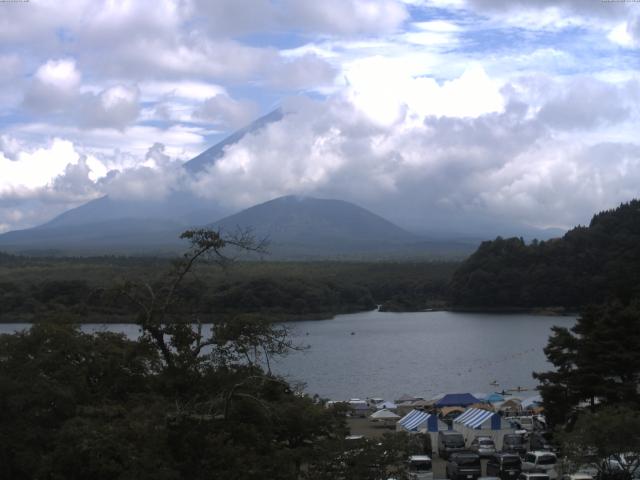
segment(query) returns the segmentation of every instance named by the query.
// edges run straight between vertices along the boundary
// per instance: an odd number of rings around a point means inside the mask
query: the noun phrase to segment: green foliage
[[[541,383],[540,390],[544,401],[546,418],[552,425],[562,425],[579,411],[579,405],[586,403],[592,410],[609,405],[632,405],[640,408],[640,394],[638,390],[640,383],[640,302],[636,301],[626,305],[617,301],[606,305],[587,308],[578,320],[575,326],[570,329],[555,327],[545,350],[548,360],[556,367],[553,371],[533,374]]]
[[[640,411],[636,408],[621,407],[617,406],[603,408],[595,412],[584,412],[578,419],[571,431],[562,433],[558,436],[562,446],[562,453],[574,466],[589,466],[599,472],[600,478],[632,479],[640,467]]]
[[[473,307],[518,307],[523,308],[560,306],[570,309],[578,308],[591,303],[600,303],[610,298],[619,298],[625,301],[640,293],[640,200],[634,200],[613,210],[599,213],[593,217],[589,227],[577,227],[567,233],[563,238],[541,242],[535,241],[528,245],[521,239],[516,238],[504,239],[499,237],[492,242],[483,242],[476,252],[467,259],[454,274],[450,287],[453,305]]]
[[[402,474],[407,452],[405,440],[395,435],[381,442],[365,442],[354,451],[345,442],[347,430],[343,409],[327,408],[294,391],[288,383],[270,373],[269,359],[293,348],[285,327],[276,327],[263,317],[249,314],[227,316],[205,329],[197,317],[183,316],[200,298],[201,283],[186,283],[197,261],[211,255],[218,264],[227,265],[227,259],[219,250],[230,243],[240,248],[251,248],[250,239],[223,239],[214,232],[199,230],[185,233],[192,247],[168,272],[152,281],[141,280],[124,283],[119,299],[128,298],[128,310],[135,308],[142,335],[136,342],[112,333],[84,334],[62,317],[60,323],[37,323],[29,331],[0,337],[0,478],[13,479],[208,479],[213,478],[298,480],[302,478],[387,478],[388,472]],[[86,291],[86,284],[68,281],[43,285],[38,298],[49,306],[73,304],[76,290]],[[356,288],[344,290],[344,302],[357,302],[363,292]],[[14,285],[1,285],[4,295],[16,292]]]
[[[336,314],[370,310],[380,303],[383,310],[412,311],[442,306],[446,299],[448,282],[458,263],[420,262],[416,263],[390,262],[367,263],[345,262],[236,262],[221,270],[216,263],[199,261],[197,277],[185,279],[176,293],[175,303],[183,317],[198,316],[204,320],[240,314],[257,313],[266,314],[277,320],[328,318]],[[156,287],[166,279],[166,272],[173,268],[170,259],[153,259],[116,257],[49,259],[7,256],[5,263],[0,256],[0,322],[36,322],[60,317],[79,322],[114,323],[129,322],[138,311],[136,305],[119,296],[120,286],[127,282],[138,283],[144,282]]]

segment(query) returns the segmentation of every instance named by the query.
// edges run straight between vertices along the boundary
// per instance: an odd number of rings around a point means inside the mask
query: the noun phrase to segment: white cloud
[[[47,148],[38,148],[31,152],[23,151],[18,153],[15,160],[9,160],[4,155],[0,156],[0,193],[13,189],[25,188],[30,189],[44,186],[57,176],[63,173],[68,164],[76,164],[80,156],[76,151],[72,143],[56,137]]]
[[[432,78],[415,74],[411,67],[403,72],[402,65],[397,64],[395,59],[375,57],[356,62],[348,67],[345,75],[349,84],[348,95],[353,102],[372,119],[383,125],[393,124],[405,115],[417,115],[420,120],[428,115],[463,117],[476,117],[487,113],[502,111],[504,104],[500,91],[501,85],[488,77],[481,65],[470,65],[460,77],[440,84]]]
[[[626,48],[638,48],[640,45],[640,15],[637,16],[617,24],[609,33],[607,37],[611,42]]]
[[[115,85],[104,90],[97,95],[90,93],[83,94],[81,99],[75,106],[78,110],[79,126],[86,128],[112,128],[123,130],[127,126],[135,122],[139,113],[139,90],[136,86]]]
[[[208,99],[204,102],[195,110],[193,114],[195,118],[211,123],[216,126],[224,128],[232,128],[236,129],[246,125],[256,118],[258,111],[257,105],[253,102],[245,100],[237,101],[225,95],[217,95]]]
[[[25,102],[26,106],[37,112],[47,112],[59,110],[71,103],[77,95],[81,80],[81,73],[77,70],[75,61],[72,59],[60,59],[58,60],[49,60],[37,69],[31,84],[25,95]]]

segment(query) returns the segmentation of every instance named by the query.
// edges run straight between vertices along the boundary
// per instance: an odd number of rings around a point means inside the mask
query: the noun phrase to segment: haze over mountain
[[[270,238],[272,258],[322,258],[346,256],[382,256],[467,255],[483,239],[497,235],[521,235],[527,238],[549,238],[562,232],[526,229],[522,226],[494,221],[468,221],[466,231],[454,231],[445,217],[438,221],[438,210],[430,212],[432,221],[412,233],[377,215],[352,203],[339,200],[325,200],[303,196],[286,196],[274,199],[231,215],[230,208],[196,194],[192,190],[194,183],[223,157],[228,148],[236,144],[248,135],[257,134],[268,125],[282,120],[285,115],[281,109],[276,109],[226,138],[180,166],[175,183],[163,197],[127,196],[123,198],[107,195],[70,210],[37,227],[0,234],[0,248],[11,251],[32,252],[57,252],[79,254],[125,253],[175,253],[185,247],[178,237],[180,232],[190,227],[208,225],[228,231],[237,227],[254,229],[256,236]]]

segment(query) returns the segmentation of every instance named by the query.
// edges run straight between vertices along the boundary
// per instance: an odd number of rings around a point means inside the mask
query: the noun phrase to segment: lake
[[[517,314],[492,314],[437,312],[397,313],[372,311],[338,316],[331,320],[291,322],[287,324],[297,345],[309,347],[304,351],[293,353],[275,362],[274,370],[291,380],[306,382],[308,393],[332,399],[375,396],[393,400],[404,393],[430,398],[438,394],[459,392],[486,393],[519,387],[532,389],[537,385],[530,372],[547,370],[549,366],[543,352],[553,325],[570,327],[575,323],[575,318]],[[116,324],[112,325],[83,325],[83,330],[89,332],[106,329],[123,332],[133,339],[140,334],[136,325]],[[0,334],[28,328],[28,324],[0,324]],[[521,397],[534,395],[533,390],[516,394]],[[490,385],[496,380],[500,386]]]
[[[395,313],[374,311],[362,313],[336,316],[333,320],[310,322],[294,322],[290,324],[296,343],[310,347],[307,351],[295,353],[277,363],[277,371],[288,376],[289,380],[305,380],[308,392],[334,399],[374,396],[393,399],[405,393],[431,398],[440,393],[483,392],[521,387],[534,389],[536,382],[531,375],[532,371],[544,371],[550,368],[543,351],[553,325],[571,327],[575,322],[575,318],[516,314],[486,314],[442,312]],[[537,392],[521,392],[520,397],[532,396]],[[499,387],[491,385],[494,380],[500,383]]]

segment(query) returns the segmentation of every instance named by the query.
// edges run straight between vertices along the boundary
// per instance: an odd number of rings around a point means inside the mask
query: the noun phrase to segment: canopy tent
[[[502,416],[497,413],[483,409],[475,408],[468,408],[465,412],[453,420],[453,428],[463,434],[467,443],[469,443],[479,434],[487,435],[492,437],[498,448],[502,448],[502,438],[504,434],[513,432],[510,423],[502,418]]]
[[[503,402],[495,405],[498,411],[514,413],[520,412],[522,409],[522,401],[518,398],[514,397],[508,399]]]
[[[382,409],[375,412],[371,415],[368,417],[372,420],[396,420],[400,418],[400,416],[389,410],[385,409]]]
[[[493,403],[503,402],[504,400],[504,396],[496,392],[493,393],[485,397],[484,399],[486,402]]]
[[[487,410],[475,408],[469,408],[462,414],[454,419],[454,424],[459,424],[472,429],[485,428],[489,428],[493,430],[500,429],[501,427],[501,422],[502,418],[497,414]]]
[[[475,403],[479,403],[481,401],[469,393],[459,393],[457,394],[449,394],[445,395],[439,400],[434,405],[439,408],[449,406],[455,406],[466,407]]]
[[[376,409],[381,409],[394,410],[398,408],[398,406],[396,403],[389,401],[383,401],[385,402],[378,403],[375,405]]]
[[[437,415],[418,410],[413,410],[400,419],[397,423],[397,430],[403,430],[411,432],[425,431],[432,432],[437,432],[440,430],[447,430],[449,427],[445,423],[438,419]]]
[[[400,404],[400,403],[404,403],[413,402],[419,400],[424,400],[424,398],[422,397],[417,397],[413,395],[407,394],[403,394],[401,397],[395,400],[395,403]]]
[[[438,431],[449,430],[450,428],[446,423],[439,419],[437,415],[418,410],[413,410],[396,422],[396,431],[404,431],[415,434],[420,433],[428,434],[430,436],[432,449],[436,449],[438,444]]]
[[[494,406],[488,403],[484,402],[479,402],[481,403],[476,403],[469,406],[469,408],[474,408],[491,411],[494,411]]]
[[[540,395],[536,395],[525,399],[521,402],[521,405],[523,409],[530,409],[541,406],[542,404],[542,399]]]
[[[366,401],[358,399],[351,399],[347,402],[352,411],[352,414],[356,416],[365,416],[370,411],[370,407]]]
[[[454,407],[444,407],[440,409],[440,413],[441,417],[446,417],[454,413],[461,414],[466,410],[462,407],[452,406]]]

